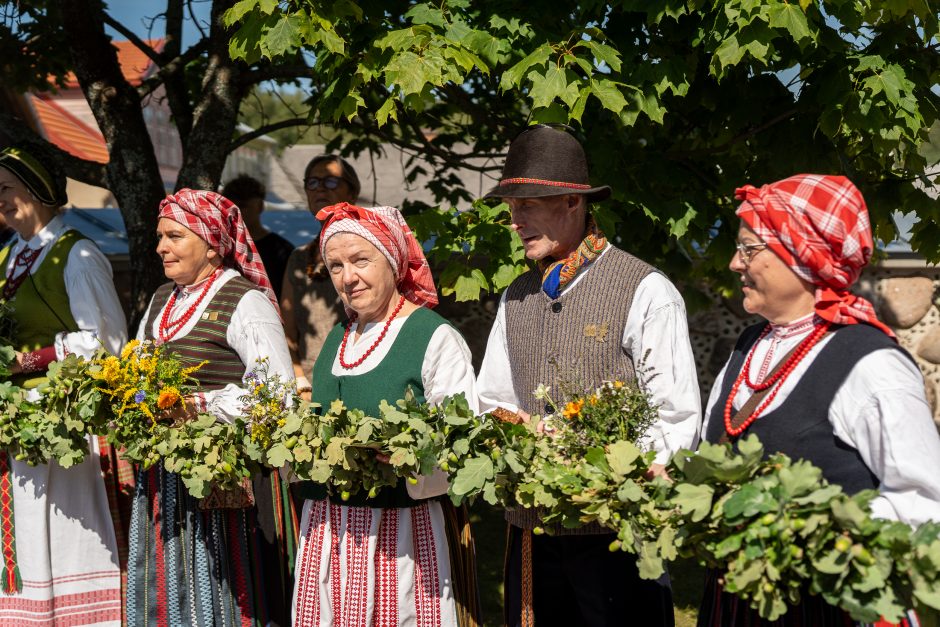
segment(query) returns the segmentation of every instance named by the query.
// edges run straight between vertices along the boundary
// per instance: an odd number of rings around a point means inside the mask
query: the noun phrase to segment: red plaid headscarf
[[[184,188],[164,199],[160,204],[159,218],[166,218],[174,221],[189,229],[202,239],[223,258],[223,265],[238,271],[265,294],[279,313],[279,305],[259,254],[236,205],[216,192]]]
[[[848,291],[872,255],[873,242],[867,209],[862,195],[852,182],[842,176],[802,174],[757,188],[749,185],[736,189],[736,199],[743,201],[736,213],[799,277],[816,286],[815,307],[817,316],[837,324],[868,323],[894,338],[894,332],[878,320],[872,303]]]
[[[367,240],[385,255],[394,271],[400,293],[408,300],[420,306],[432,308],[438,304],[438,297],[429,266],[420,245],[399,211],[392,207],[363,208],[344,202],[321,209],[315,216],[324,223],[319,240],[322,257],[327,242],[332,236],[343,232],[356,234]]]

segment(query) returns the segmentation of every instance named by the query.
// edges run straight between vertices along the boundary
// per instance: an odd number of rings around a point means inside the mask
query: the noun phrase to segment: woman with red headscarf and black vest
[[[294,536],[290,499],[276,472],[257,477],[241,495],[231,493],[213,494],[221,498],[201,501],[190,496],[178,476],[158,466],[139,473],[130,533],[127,624],[215,626],[230,625],[287,625],[291,590],[289,546]],[[242,397],[250,391],[243,382],[266,360],[267,374],[293,381],[291,362],[273,290],[237,206],[215,192],[184,189],[162,200],[157,228],[159,253],[169,282],[156,291],[136,337],[161,343],[189,364],[209,362],[196,372],[199,388],[187,411],[209,412],[224,422],[244,414]]]
[[[795,459],[806,459],[821,469],[825,479],[851,494],[871,488],[880,492],[871,505],[873,515],[917,525],[927,520],[940,521],[940,441],[925,394],[922,375],[912,357],[898,345],[892,331],[877,319],[872,304],[848,291],[872,255],[873,243],[867,210],[859,190],[842,176],[798,175],[758,188],[749,185],[737,190],[739,225],[736,252],[729,267],[741,275],[745,309],[767,320],[745,330],[711,392],[702,436],[710,442],[733,442],[752,433],[760,438],[767,454],[782,452]],[[777,621],[762,621],[746,602],[720,589],[719,573],[708,573],[706,590],[698,621],[699,626],[795,625],[821,627],[853,624],[846,613],[807,593]]]
[[[403,480],[371,497],[359,492],[346,501],[316,484],[304,483],[294,492],[304,498],[293,607],[294,624],[308,627],[334,625],[419,625],[464,626],[477,624],[478,616],[472,541],[464,509],[458,510],[444,496],[448,488],[447,477],[440,471],[411,485]],[[319,241],[323,261],[350,319],[331,330],[313,368],[312,400],[327,407],[336,399],[371,416],[378,416],[381,400],[394,404],[410,388],[419,402],[438,403],[446,396],[464,393],[472,409],[476,410],[475,378],[469,349],[457,330],[430,309],[439,301],[423,251],[398,210],[390,207],[363,208],[344,203],[323,208],[315,217],[324,222]]]

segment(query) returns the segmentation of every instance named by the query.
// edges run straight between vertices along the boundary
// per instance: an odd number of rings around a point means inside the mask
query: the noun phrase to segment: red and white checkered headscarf
[[[377,248],[388,260],[395,273],[398,290],[406,299],[420,306],[432,308],[438,304],[438,297],[429,266],[421,247],[398,209],[391,207],[364,208],[344,202],[321,209],[316,215],[317,219],[324,222],[319,240],[322,257],[328,239],[339,233],[351,233],[361,236]]]
[[[280,312],[277,300],[259,254],[243,220],[238,207],[225,197],[211,191],[184,188],[164,199],[160,204],[159,218],[166,218],[174,221],[189,229],[206,242],[223,260],[223,265],[233,268],[258,287],[269,298],[276,310]]]
[[[862,195],[852,182],[842,176],[801,174],[757,188],[749,185],[736,189],[736,198],[743,201],[736,213],[799,277],[816,286],[815,299],[816,313],[822,318],[837,324],[868,323],[894,338],[894,332],[878,320],[872,303],[848,291],[870,259],[873,249],[873,241],[867,208]]]

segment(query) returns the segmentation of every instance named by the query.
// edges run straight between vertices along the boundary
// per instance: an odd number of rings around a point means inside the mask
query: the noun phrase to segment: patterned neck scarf
[[[595,260],[608,244],[603,232],[598,228],[593,216],[589,216],[585,237],[576,249],[563,260],[553,261],[549,259],[537,262],[538,267],[542,274],[542,289],[553,300],[558,298],[561,292],[575,277]]]

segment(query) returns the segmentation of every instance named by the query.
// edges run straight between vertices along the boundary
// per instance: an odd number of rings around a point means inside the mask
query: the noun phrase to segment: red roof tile
[[[139,86],[150,70],[152,65],[151,59],[135,45],[129,41],[118,41],[112,43],[117,49],[118,61],[121,67],[124,78],[133,86]],[[161,39],[142,40],[146,45],[158,53],[162,52],[165,40]],[[76,77],[72,72],[65,77],[66,88],[73,89],[78,88],[79,84]]]
[[[30,99],[45,138],[63,150],[77,157],[102,163],[107,163],[110,159],[103,137],[99,131],[90,127],[46,96],[33,94]]]

